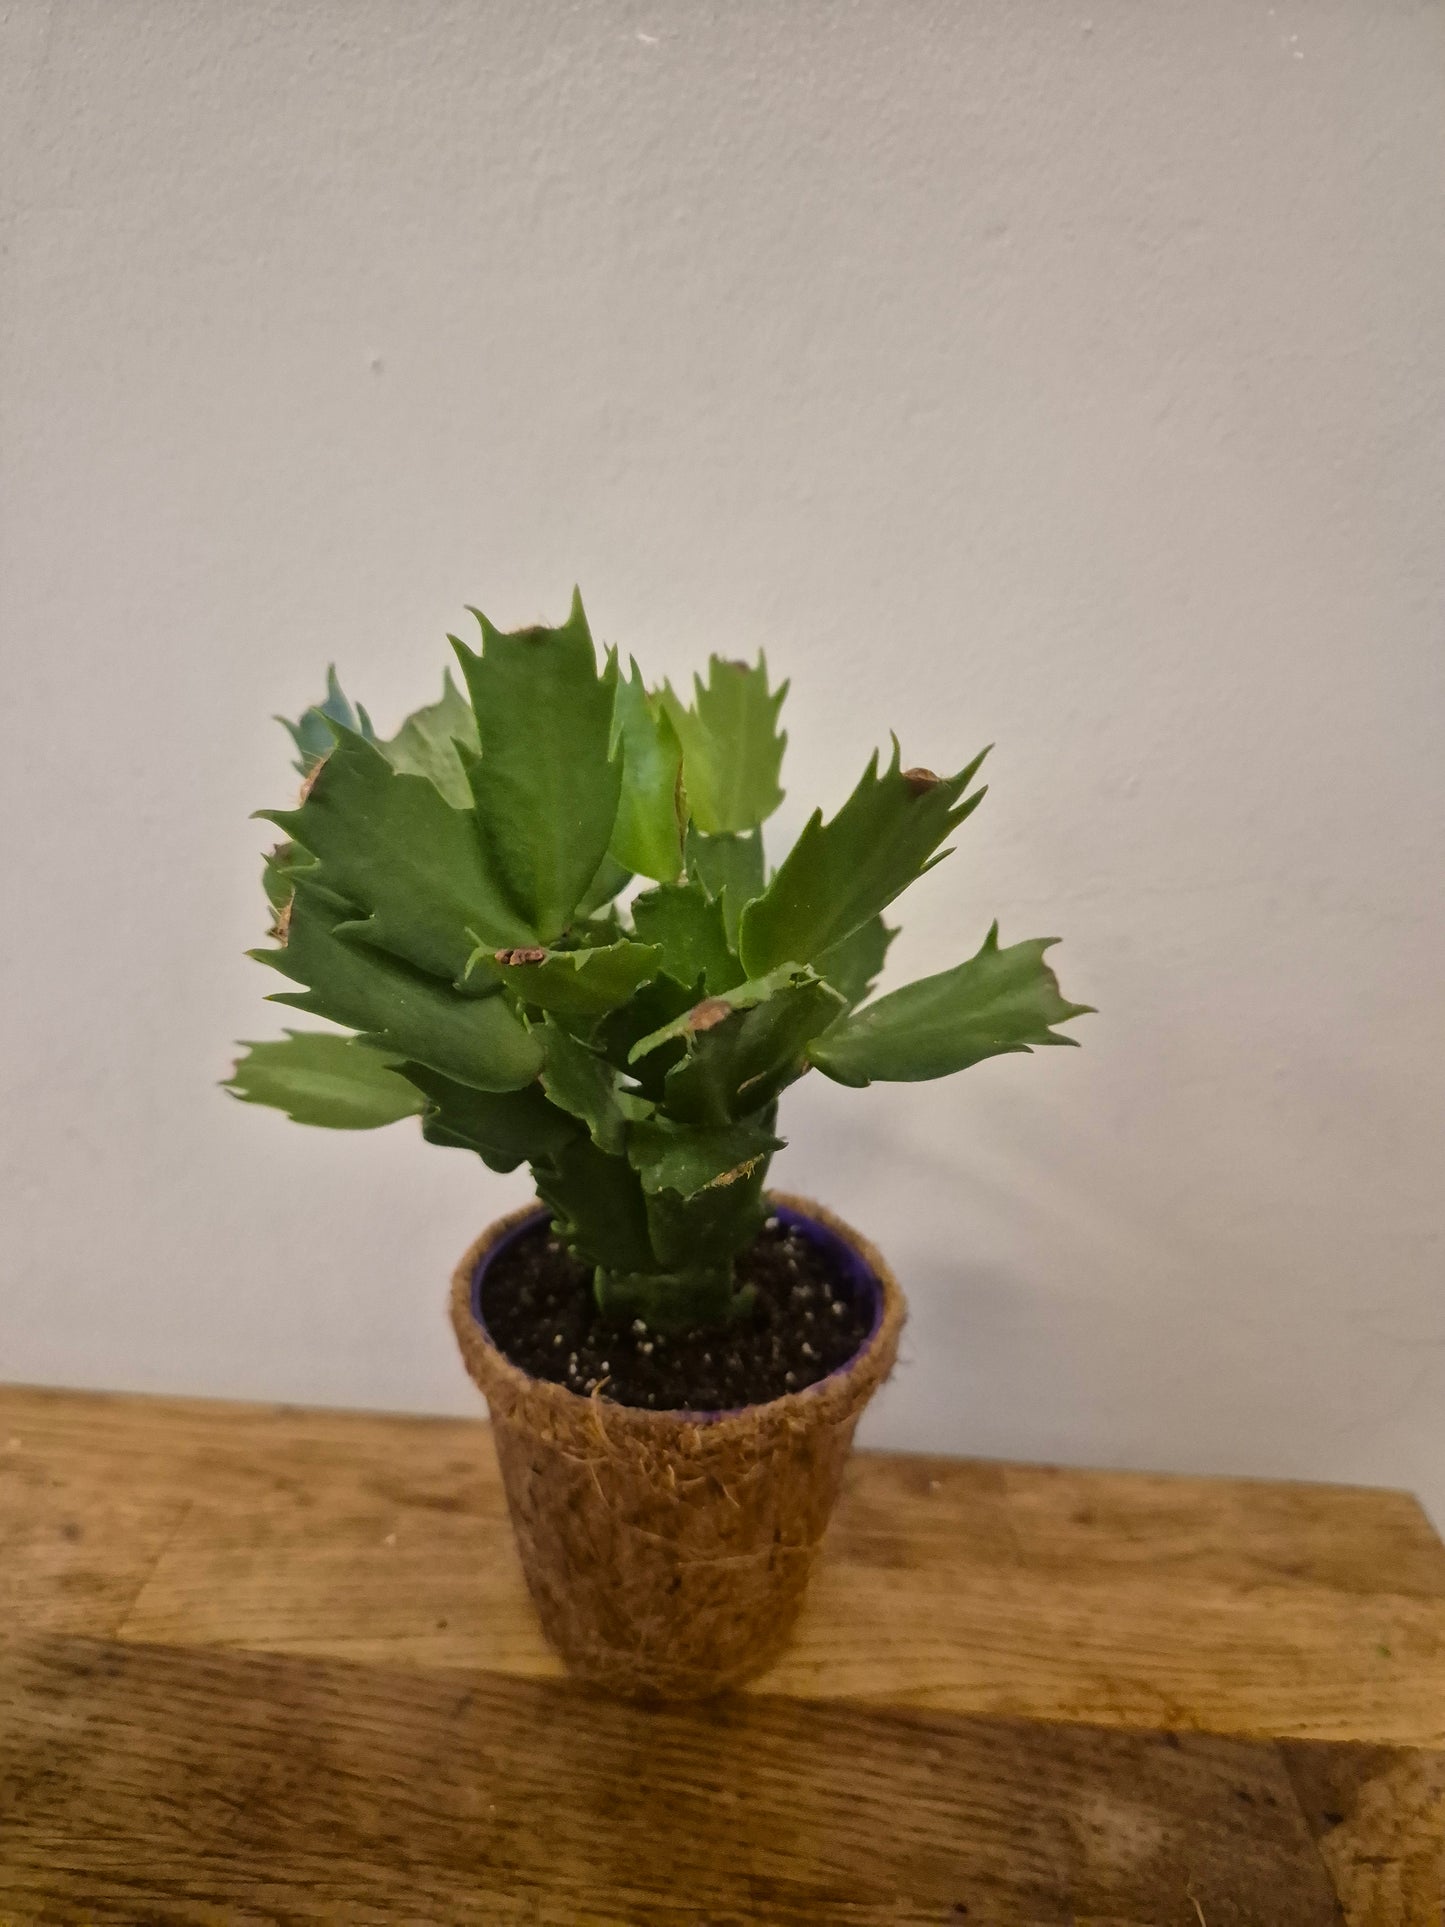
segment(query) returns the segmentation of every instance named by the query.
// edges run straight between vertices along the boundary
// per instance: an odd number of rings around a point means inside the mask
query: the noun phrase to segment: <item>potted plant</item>
[[[1073,1041],[1052,1028],[1088,1008],[1063,1000],[1039,939],[1000,947],[996,924],[967,962],[871,1000],[892,934],[882,915],[982,800],[978,756],[949,777],[874,758],[835,817],[815,813],[776,870],[766,867],[760,827],[780,801],[782,687],[770,689],[766,666],[712,659],[689,704],[608,652],[600,667],[579,598],[563,626],[501,633],[481,616],[478,650],[452,639],[464,678],[384,741],[331,677],[327,699],[290,727],[304,784],[296,808],[264,812],[285,837],[265,860],[275,946],[252,953],[294,982],[279,1000],[347,1028],[245,1046],[228,1088],[306,1123],[366,1129],[416,1115],[427,1140],[472,1151],[498,1172],[530,1165],[539,1202],[496,1222],[468,1249],[452,1280],[451,1314],[467,1367],[486,1397],[519,1549],[545,1632],[573,1671],[616,1692],[673,1697],[709,1694],[763,1670],[789,1637],[862,1408],[892,1367],[906,1307],[882,1256],[823,1207],[764,1189],[783,1089],[812,1069],[844,1085],[940,1077],[996,1054]]]

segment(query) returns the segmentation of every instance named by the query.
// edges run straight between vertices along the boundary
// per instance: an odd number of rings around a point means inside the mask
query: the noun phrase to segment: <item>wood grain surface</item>
[[[566,1682],[535,1632],[483,1424],[0,1389],[0,1927],[22,1922],[380,1921],[655,1927],[945,1922],[994,1927],[1442,1927],[1445,1749],[1445,1549],[1408,1496],[1356,1489],[1094,1473],[865,1454],[858,1456],[801,1636],[783,1664],[746,1695],[709,1707],[660,1711],[610,1704]]]

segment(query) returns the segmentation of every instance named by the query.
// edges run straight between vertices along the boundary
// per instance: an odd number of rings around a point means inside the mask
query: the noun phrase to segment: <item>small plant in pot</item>
[[[594,647],[579,598],[564,625],[501,633],[481,616],[479,648],[452,639],[464,678],[384,741],[331,677],[328,697],[291,728],[304,785],[296,808],[264,812],[285,838],[265,860],[275,946],[253,952],[297,985],[276,998],[346,1028],[246,1046],[228,1088],[310,1124],[367,1129],[416,1115],[428,1141],[472,1151],[497,1172],[530,1166],[539,1202],[493,1224],[466,1253],[454,1276],[450,1311],[468,1370],[486,1395],[519,1549],[545,1632],[572,1671],[623,1694],[676,1697],[710,1694],[761,1672],[780,1652],[795,1619],[862,1408],[893,1366],[906,1308],[882,1256],[822,1206],[764,1189],[785,1087],[812,1070],[847,1086],[945,1076],[993,1055],[1072,1041],[1052,1028],[1087,1009],[1062,999],[1040,938],[1001,947],[995,925],[970,959],[878,998],[870,995],[893,933],[882,916],[980,802],[979,755],[952,776],[874,758],[835,817],[815,813],[776,870],[766,865],[760,827],[781,800],[781,689],[757,666],[713,658],[690,703]]]

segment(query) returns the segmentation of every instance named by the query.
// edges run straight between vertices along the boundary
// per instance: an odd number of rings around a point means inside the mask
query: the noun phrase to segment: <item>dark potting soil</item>
[[[765,1401],[813,1384],[852,1359],[870,1332],[874,1307],[857,1301],[824,1252],[800,1231],[770,1217],[755,1243],[737,1260],[738,1283],[753,1286],[756,1301],[749,1316],[728,1327],[681,1333],[653,1331],[640,1319],[625,1327],[602,1319],[593,1294],[592,1270],[563,1247],[544,1218],[495,1256],[483,1278],[481,1312],[491,1339],[512,1363],[535,1376],[624,1405],[665,1410],[725,1411]]]

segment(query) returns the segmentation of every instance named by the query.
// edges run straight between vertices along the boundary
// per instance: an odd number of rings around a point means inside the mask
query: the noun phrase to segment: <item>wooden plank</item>
[[[49,1624],[63,1610],[63,1630],[110,1635],[133,1613],[143,1584],[184,1518],[193,1514],[189,1543],[203,1544],[217,1591],[207,1576],[188,1637],[199,1639],[315,1637],[318,1625],[340,1644],[349,1631],[369,1627],[384,1649],[422,1658],[455,1592],[472,1620],[524,1625],[533,1656],[542,1650],[508,1538],[504,1499],[485,1426],[461,1421],[0,1388],[0,1601],[13,1608],[10,1623]],[[57,1577],[54,1541],[90,1568],[96,1582],[80,1589]],[[161,1599],[184,1593],[188,1562],[184,1554],[161,1586]],[[156,1529],[142,1541],[131,1536],[130,1519],[155,1517]],[[500,1572],[502,1597],[493,1602],[486,1588]],[[235,1610],[226,1618],[227,1589],[234,1584]]]
[[[562,1668],[544,1641],[529,1602],[485,1428],[469,1424],[460,1456],[437,1434],[400,1456],[388,1428],[300,1476],[290,1454],[284,1472],[262,1457],[244,1496],[200,1497],[117,1629],[124,1638],[163,1643],[216,1644],[423,1667],[463,1667],[528,1676],[558,1676]]]
[[[106,1922],[478,1922],[490,1927],[875,1927],[1076,1927],[1080,1920],[1129,1927],[1333,1927],[1340,1915],[1276,1747],[1246,1742],[1001,1722],[750,1697],[702,1708],[640,1709],[585,1695],[564,1684],[493,1677],[477,1681],[278,1656],[51,1638],[12,1646],[0,1659],[0,1919]]]
[[[759,1690],[811,1699],[861,1699],[964,1713],[1433,1746],[1445,1742],[1445,1551],[1413,1501],[1398,1493],[1232,1480],[1168,1479],[859,1454],[796,1647]],[[0,1391],[0,1441],[22,1441],[0,1457],[0,1537],[20,1519],[9,1597],[18,1622],[159,1642],[224,1644],[261,1650],[542,1677],[557,1673],[525,1598],[486,1429],[471,1422]],[[85,1558],[88,1590],[61,1591],[63,1560]],[[141,1523],[132,1535],[117,1500]]]
[[[1339,1748],[1292,1742],[1281,1749],[1302,1806],[1339,1895],[1349,1927],[1440,1927],[1445,1918],[1445,1754],[1364,1747]]]
[[[766,1681],[766,1690],[804,1697],[863,1699],[955,1711],[1206,1731],[1344,1740],[1366,1735],[1392,1744],[1445,1745],[1445,1607],[1438,1601],[1277,1587],[1247,1592],[1142,1579],[1128,1586],[1025,1574],[939,1571],[867,1575],[836,1561],[821,1570],[795,1642]]]
[[[1117,1473],[867,1452],[855,1455],[835,1533],[838,1555],[860,1565],[909,1567],[950,1558],[974,1564],[1020,1563],[1036,1570],[1112,1573],[1132,1566],[1247,1587],[1280,1583],[1371,1593],[1385,1575],[1391,1593],[1445,1598],[1445,1547],[1412,1496],[1390,1490],[1254,1480]],[[93,1475],[119,1456],[130,1479],[163,1503],[205,1492],[218,1499],[251,1497],[261,1482],[305,1481],[356,1456],[389,1465],[402,1483],[391,1487],[393,1499],[502,1519],[505,1513],[493,1456],[476,1421],[0,1386],[0,1448],[44,1458],[47,1477]]]
[[[1395,1490],[1295,1482],[1088,1471],[1052,1467],[1006,1466],[1003,1470],[1010,1524],[1029,1569],[1076,1576],[1177,1575],[1186,1586],[1208,1583],[1242,1589],[1304,1586],[1309,1589],[1445,1599],[1445,1548],[1415,1497]]]
[[[1206,1583],[1239,1589],[1276,1586],[1373,1594],[1383,1587],[1394,1595],[1445,1598],[1445,1547],[1414,1497],[1392,1490],[1264,1480],[1109,1472],[880,1453],[856,1454],[838,1519],[838,1549],[850,1565],[910,1570],[961,1559],[971,1566],[1007,1564],[1062,1578],[1177,1578],[1183,1587]]]
[[[189,1509],[192,1497],[183,1482],[172,1478],[131,1481],[116,1474],[91,1442],[73,1450],[58,1449],[50,1438],[26,1437],[33,1399],[0,1392],[0,1625],[98,1634],[114,1629],[130,1608]],[[84,1408],[84,1400],[72,1399],[64,1408],[72,1417]]]

